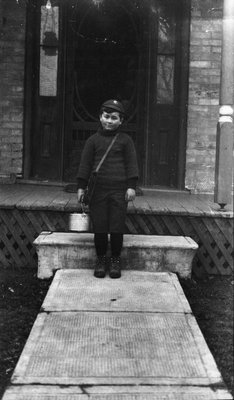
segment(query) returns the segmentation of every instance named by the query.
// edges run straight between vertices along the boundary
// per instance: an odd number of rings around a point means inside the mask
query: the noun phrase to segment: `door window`
[[[176,23],[175,18],[175,14],[170,12],[172,5],[163,3],[159,6],[158,14],[159,14],[156,22],[158,26],[157,39],[158,46],[157,47],[157,104],[173,104],[174,100],[174,79],[175,59]]]
[[[40,96],[57,96],[57,80],[58,58],[58,51],[59,29],[58,25],[59,23],[59,10],[57,6],[51,7],[41,6],[41,15],[40,38],[40,63],[39,92]]]

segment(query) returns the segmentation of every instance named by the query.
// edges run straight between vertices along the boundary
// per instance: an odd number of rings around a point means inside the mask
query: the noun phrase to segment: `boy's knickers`
[[[98,187],[97,186],[90,206],[90,216],[92,221],[94,233],[115,232],[119,233],[123,233],[126,231],[125,226],[125,222],[128,202],[125,199],[126,190],[120,189],[113,189]]]

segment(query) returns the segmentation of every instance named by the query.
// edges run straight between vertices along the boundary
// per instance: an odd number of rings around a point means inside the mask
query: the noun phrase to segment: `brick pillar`
[[[220,95],[220,115],[217,127],[216,152],[215,186],[215,192],[214,201],[220,205],[222,210],[223,210],[226,204],[230,204],[232,200],[232,188],[233,166],[233,114],[234,92],[234,0],[224,0],[223,21],[223,33],[222,56],[221,82]]]

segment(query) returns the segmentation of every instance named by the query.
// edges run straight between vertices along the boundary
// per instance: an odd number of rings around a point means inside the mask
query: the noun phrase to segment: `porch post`
[[[234,93],[234,0],[224,0],[223,21],[222,54],[220,97],[220,101],[219,120],[217,126],[216,153],[215,182],[215,190],[214,201],[220,205],[222,210],[224,209],[225,205],[231,203],[232,189],[233,161],[233,115]]]

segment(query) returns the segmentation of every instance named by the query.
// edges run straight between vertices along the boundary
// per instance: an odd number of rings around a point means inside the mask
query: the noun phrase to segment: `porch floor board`
[[[224,212],[219,212],[219,206],[213,202],[213,195],[207,195],[191,194],[184,192],[168,191],[157,190],[148,192],[143,190],[144,196],[137,196],[133,204],[129,203],[129,213],[164,214],[191,215],[229,217],[233,217],[233,208],[232,204],[227,205]],[[50,186],[21,184],[0,185],[0,208],[15,208],[19,209],[52,210],[71,212],[77,211],[79,208],[77,201],[76,193],[65,192],[63,187],[59,186]]]
[[[187,192],[143,189],[143,196],[137,196],[135,201],[129,203],[126,221],[126,234],[189,236],[199,245],[194,261],[193,272],[197,275],[202,275],[203,273],[228,275],[233,273],[233,210],[231,204],[225,207],[225,212],[219,212],[219,205],[214,203],[212,195],[200,195]],[[20,267],[37,265],[37,256],[33,242],[42,231],[63,232],[69,232],[69,219],[70,213],[81,212],[81,207],[77,202],[76,193],[65,192],[63,186],[18,183],[9,185],[0,185],[0,265],[7,267],[14,264]]]

